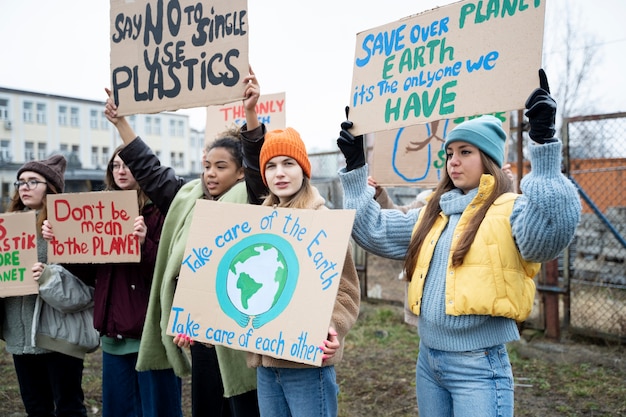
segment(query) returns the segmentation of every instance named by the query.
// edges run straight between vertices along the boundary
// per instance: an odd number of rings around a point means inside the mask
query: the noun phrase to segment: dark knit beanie
[[[35,172],[41,175],[45,178],[49,185],[52,185],[58,193],[62,193],[64,190],[64,175],[66,167],[66,160],[61,154],[56,154],[44,160],[32,161],[27,162],[17,171],[17,178],[19,178],[20,174],[25,171],[30,171]]]
[[[455,127],[446,137],[446,141],[443,149],[447,149],[448,145],[454,142],[461,141],[474,145],[496,162],[501,168],[504,160],[505,141],[506,143],[507,135],[502,126],[502,122],[496,117],[490,115],[486,115],[463,122]]]
[[[268,161],[277,156],[287,156],[296,160],[302,169],[305,176],[311,178],[311,165],[307,153],[305,145],[299,134],[295,129],[289,127],[283,130],[273,130],[266,133],[265,140],[260,152],[260,169],[263,182],[267,185],[265,177],[265,167]]]

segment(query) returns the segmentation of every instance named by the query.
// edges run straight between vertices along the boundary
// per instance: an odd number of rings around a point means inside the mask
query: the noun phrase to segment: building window
[[[47,147],[46,143],[38,143],[37,146],[37,159],[41,160],[46,159],[47,155]]]
[[[8,120],[8,100],[6,99],[0,99],[0,120]]]
[[[177,136],[183,137],[184,135],[184,122],[182,121],[178,121],[178,129]]]
[[[108,165],[109,159],[109,147],[103,147],[102,150],[102,165],[106,167]]]
[[[68,150],[68,145],[66,144],[62,144],[61,143],[60,148],[61,153],[66,154],[67,154]]]
[[[94,167],[98,165],[98,147],[91,147],[91,163]]]
[[[24,123],[33,123],[33,104],[34,103],[25,101],[23,104],[23,119]]]
[[[100,112],[100,128],[103,130],[108,130],[109,128],[109,122],[104,113],[105,112]]]
[[[127,119],[133,130],[136,131],[136,115],[129,115]]]
[[[146,116],[145,119],[145,129],[146,135],[152,134],[152,117],[150,116]]]
[[[68,124],[67,106],[59,106],[58,121],[59,125],[64,126]]]
[[[72,107],[71,110],[71,126],[74,127],[78,127],[79,125],[79,108],[77,107]]]
[[[10,146],[10,141],[8,140],[1,140],[0,143],[0,161],[11,161]]]
[[[174,120],[169,120],[169,136],[176,136],[176,121]]]
[[[161,135],[161,119],[159,118],[154,118],[153,125],[153,134],[157,135]]]
[[[176,158],[176,154],[175,152],[171,152],[170,155],[170,159],[171,165],[172,167],[176,168],[178,167],[178,163]]]
[[[98,111],[93,109],[91,109],[90,112],[90,128],[96,130],[94,129],[98,129]]]
[[[178,155],[178,159],[179,167],[184,167],[184,153],[180,152]]]
[[[44,103],[37,103],[37,110],[36,119],[38,124],[42,124],[43,125],[47,123],[46,112],[46,104]]]
[[[30,161],[35,159],[34,147],[34,143],[32,142],[25,142],[25,151],[24,160],[26,161]]]

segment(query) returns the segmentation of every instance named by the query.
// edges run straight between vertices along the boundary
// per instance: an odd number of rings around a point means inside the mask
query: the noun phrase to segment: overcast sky
[[[344,117],[343,109],[349,100],[356,33],[453,2],[429,0],[412,1],[404,0],[321,0],[310,2],[291,0],[248,0],[250,62],[259,78],[262,94],[286,92],[287,124],[299,130],[310,151],[334,149],[340,122]],[[109,0],[0,0],[0,38],[2,42],[0,66],[0,86],[87,99],[105,100],[104,87],[109,85],[110,70],[109,17]],[[626,111],[626,79],[625,75],[626,27],[623,20],[626,15],[626,0],[550,0],[547,4],[547,13],[560,4],[574,4],[584,16],[584,30],[594,35],[598,43],[601,59],[597,69],[599,106],[602,112]],[[183,110],[189,114],[192,127],[204,130],[204,109]]]

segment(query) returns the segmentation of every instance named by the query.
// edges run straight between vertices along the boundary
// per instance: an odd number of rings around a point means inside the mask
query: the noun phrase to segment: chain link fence
[[[529,321],[529,327],[542,329],[544,325],[546,312],[543,295],[546,291],[558,294],[559,302],[558,318],[561,327],[571,333],[626,343],[626,196],[622,187],[626,182],[626,113],[568,118],[564,120],[562,134],[564,145],[564,170],[578,188],[583,204],[583,214],[573,242],[558,259],[558,285],[546,286],[546,267],[537,277],[538,286],[537,305]],[[331,208],[343,208],[343,193],[336,172],[345,162],[339,151],[310,154],[314,182]],[[361,278],[362,294],[366,298],[371,289],[367,287],[367,252],[353,243],[355,262]],[[391,196],[398,204],[406,204],[414,198],[418,189],[399,187],[387,189]],[[514,114],[511,130],[512,142],[509,159],[514,165],[519,152],[515,152],[517,129],[516,118]],[[404,300],[390,300],[402,303]]]
[[[575,243],[569,252],[574,265],[570,274],[570,281],[563,284],[569,289],[569,305],[565,305],[570,320],[566,324],[570,332],[626,342],[626,196],[623,189],[626,178],[626,113],[568,118],[564,121],[563,136],[566,145],[570,177],[579,189],[583,205],[582,219],[576,233]]]

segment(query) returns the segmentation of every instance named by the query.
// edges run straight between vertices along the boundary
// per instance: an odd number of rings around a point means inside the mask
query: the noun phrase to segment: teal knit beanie
[[[496,117],[489,115],[485,115],[464,122],[458,125],[447,135],[444,149],[446,149],[451,143],[461,141],[474,145],[496,162],[501,168],[504,161],[504,152],[507,135],[503,129],[501,121]]]

